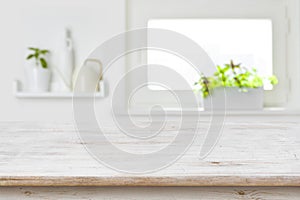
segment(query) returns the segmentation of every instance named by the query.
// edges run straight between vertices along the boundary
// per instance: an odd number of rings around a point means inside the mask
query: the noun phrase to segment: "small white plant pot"
[[[27,70],[28,88],[30,92],[48,92],[50,87],[51,75],[51,71],[49,68],[45,69],[40,66],[34,66]]]
[[[223,109],[228,110],[262,110],[263,108],[263,100],[264,92],[263,88],[247,88],[247,92],[243,92],[238,88],[217,88],[212,91],[210,96],[209,96],[203,100],[204,108],[204,110],[210,111],[213,110],[219,110]]]

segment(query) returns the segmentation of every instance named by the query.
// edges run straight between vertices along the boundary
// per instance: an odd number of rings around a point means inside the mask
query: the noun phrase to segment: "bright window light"
[[[212,59],[216,65],[228,64],[231,59],[236,63],[242,63],[243,66],[250,68],[255,67],[260,75],[265,76],[273,75],[273,60],[272,56],[273,52],[272,41],[272,21],[268,19],[152,19],[148,21],[148,28],[158,28],[171,30],[182,34],[188,37],[200,45],[208,54]],[[174,55],[161,51],[149,50],[147,53],[148,64],[160,64],[171,68],[180,73],[192,86],[199,77],[195,69],[186,62]],[[151,72],[149,69],[148,78],[151,82],[152,77],[157,76],[157,72]],[[152,86],[148,86],[153,90],[162,90],[162,88]],[[265,89],[272,89],[272,86],[266,86]]]

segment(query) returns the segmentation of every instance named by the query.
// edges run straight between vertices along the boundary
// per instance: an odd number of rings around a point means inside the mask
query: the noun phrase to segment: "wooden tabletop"
[[[21,122],[0,122],[0,186],[300,186],[300,117],[296,116],[248,117],[226,117],[221,137],[213,151],[204,159],[198,158],[205,133],[201,132],[198,138],[190,148],[178,161],[167,167],[152,173],[140,174],[121,173],[103,165],[93,158],[87,151],[79,137],[74,124]],[[115,126],[105,127],[106,135],[109,140],[120,148],[128,152],[154,151],[167,145],[172,139],[179,126],[177,120],[169,120],[161,134],[149,140],[138,141],[132,138],[128,139]],[[209,120],[204,119],[198,123],[204,128],[209,126]]]

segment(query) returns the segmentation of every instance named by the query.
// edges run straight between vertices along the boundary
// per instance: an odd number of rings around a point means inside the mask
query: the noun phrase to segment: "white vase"
[[[27,70],[28,89],[29,89],[30,92],[48,92],[49,90],[50,83],[51,79],[51,70],[47,68],[48,69],[43,68],[40,66],[33,66],[28,69]]]
[[[211,109],[218,110],[224,109],[227,110],[262,110],[263,108],[263,96],[264,92],[263,88],[249,88],[248,87],[247,92],[242,92],[237,88],[216,88],[211,92],[211,96],[209,96],[203,100],[204,108],[206,110],[213,110]]]

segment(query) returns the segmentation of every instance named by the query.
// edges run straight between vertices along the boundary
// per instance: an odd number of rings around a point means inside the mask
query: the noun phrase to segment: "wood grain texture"
[[[101,199],[120,200],[134,200],[138,199],[149,200],[221,200],[299,200],[300,193],[299,188],[286,188],[266,187],[262,188],[250,187],[252,188],[238,187],[234,188],[228,187],[182,187],[178,188],[170,187],[107,187],[62,187],[58,188],[44,187],[2,187],[0,190],[0,200],[14,200],[19,199],[42,200],[97,200]]]
[[[225,122],[222,135],[215,148],[207,158],[199,160],[199,153],[205,134],[205,130],[209,125],[206,118],[199,122],[202,130],[197,139],[188,151],[176,162],[170,166],[159,171],[150,174],[134,175],[115,171],[97,162],[85,149],[72,124],[44,123],[0,122],[0,186],[7,186],[300,186],[300,121],[298,116],[280,116],[276,117],[228,117]],[[162,134],[150,140],[138,141],[126,138],[113,126],[105,127],[107,138],[120,148],[130,152],[140,151],[150,152],[158,148],[162,148],[171,141],[179,127],[177,119],[171,119],[167,124]],[[186,123],[186,130],[188,135],[189,127]]]

